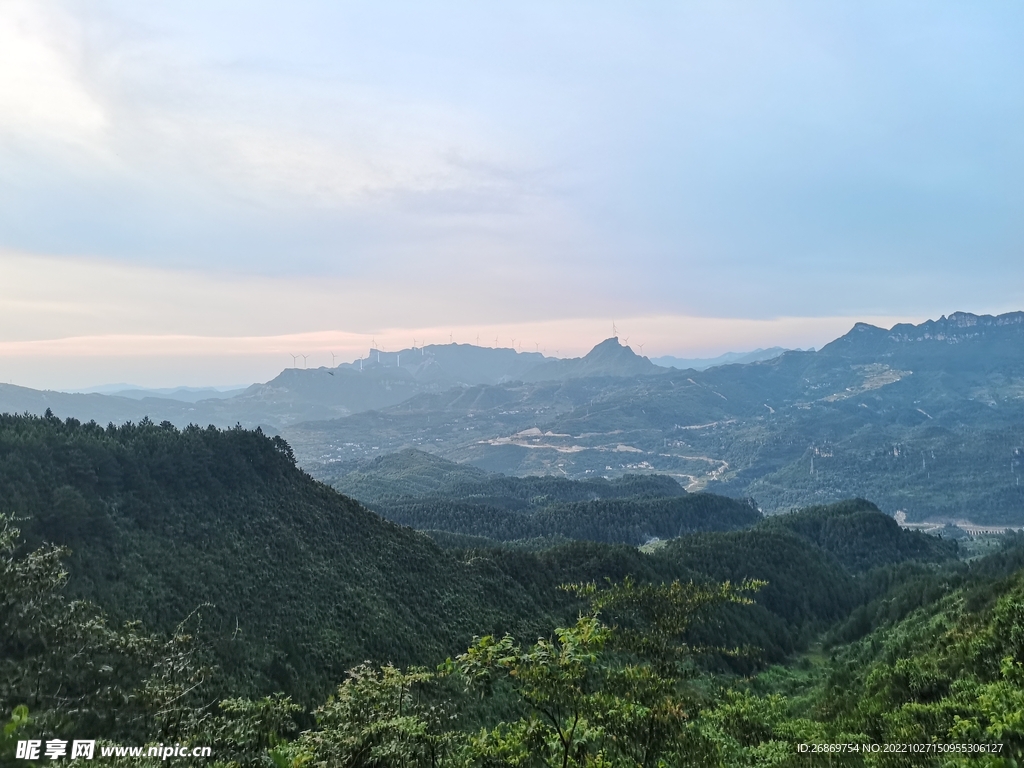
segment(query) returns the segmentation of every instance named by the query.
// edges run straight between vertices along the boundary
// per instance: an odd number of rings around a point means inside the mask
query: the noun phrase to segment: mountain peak
[[[622,344],[617,336],[613,336],[601,342],[593,347],[582,359],[592,359],[608,355],[623,356],[640,359],[638,355],[629,347]]]
[[[528,371],[524,377],[525,381],[559,380],[592,376],[623,376],[646,375],[662,372],[662,370],[648,359],[638,355],[628,346],[622,344],[617,336],[613,336],[594,346],[584,357],[549,361],[540,364]]]

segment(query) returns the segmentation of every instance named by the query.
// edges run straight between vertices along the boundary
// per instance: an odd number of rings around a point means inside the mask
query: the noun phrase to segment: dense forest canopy
[[[1024,757],[1020,722],[1023,540],[1009,536],[987,551],[903,529],[871,503],[858,499],[765,519],[750,503],[688,492],[667,478],[639,477],[580,482],[545,478],[502,478],[413,453],[377,462],[396,480],[391,487],[364,465],[349,468],[355,484],[375,491],[375,504],[435,503],[442,529],[426,535],[386,520],[298,469],[289,444],[258,431],[134,423],[107,427],[52,417],[0,416],[0,498],[4,503],[0,564],[4,617],[2,706],[10,719],[0,754],[9,756],[17,738],[99,734],[107,740],[213,744],[218,765],[785,765],[799,743],[961,742],[1004,747],[991,763]],[[470,507],[533,521],[517,542],[452,530]],[[637,546],[638,521],[650,525],[658,509],[672,521],[696,519],[700,524]],[[849,764],[900,765],[891,755],[847,754]],[[966,764],[971,755],[933,755],[912,764]]]

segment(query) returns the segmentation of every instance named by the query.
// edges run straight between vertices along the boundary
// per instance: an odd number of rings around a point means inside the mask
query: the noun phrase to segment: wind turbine
[[[332,350],[330,353],[332,357],[332,367],[336,367],[335,365],[335,361],[336,355],[335,355]]]
[[[304,370],[307,366],[307,361],[308,355],[304,354],[300,354],[299,356],[303,357],[304,361]]]
[[[479,346],[480,342],[480,338],[479,334],[477,334],[476,339],[476,345]]]
[[[515,338],[511,338],[512,346],[514,352],[515,350]]]
[[[639,343],[638,345],[640,349],[641,356],[643,356],[643,349],[644,345],[643,343]]]
[[[617,338],[618,334],[615,322],[613,321],[612,325],[613,331],[613,337]]]
[[[297,355],[289,353],[293,358],[293,368],[297,368],[297,359],[299,355]]]
[[[535,352],[539,352],[539,343],[537,342],[535,342]]]
[[[499,338],[497,335],[494,342],[494,346],[496,349],[499,343]]]
[[[450,344],[453,343],[453,333],[450,333]]]
[[[629,337],[625,337],[623,344],[623,345],[628,347],[628,345]]]

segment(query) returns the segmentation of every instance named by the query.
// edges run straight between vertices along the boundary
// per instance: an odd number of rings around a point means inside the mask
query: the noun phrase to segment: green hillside
[[[296,469],[288,444],[254,430],[178,429],[146,422],[107,428],[49,417],[4,416],[0,418],[0,497],[5,511],[19,517],[28,547],[48,541],[70,547],[70,594],[93,600],[118,619],[139,618],[151,629],[169,631],[201,605],[206,629],[222,672],[242,691],[284,690],[304,698],[336,679],[352,664],[366,658],[405,664],[435,660],[463,646],[474,633],[512,629],[535,631],[576,610],[574,602],[556,587],[565,581],[634,575],[666,580],[693,573],[690,566],[624,548],[562,546],[544,554],[521,550],[487,556],[439,548],[429,537],[389,522]],[[563,530],[582,538],[595,538],[593,531],[626,531],[633,540],[646,533],[657,509],[678,533],[679,520],[688,515],[703,527],[749,525],[760,517],[750,506],[718,497],[682,494],[677,485],[654,477],[580,483],[550,479],[496,478],[452,470],[457,483],[483,479],[486,499],[500,499],[505,513],[533,520],[528,530],[512,531],[514,538],[553,537]],[[527,514],[510,508],[539,499],[589,499],[594,500],[546,504]],[[453,499],[448,506],[457,510],[466,503]]]
[[[955,559],[958,547],[954,541],[944,540],[916,531],[904,530],[890,517],[881,513],[877,506],[861,498],[830,505],[810,507],[790,513],[767,518],[757,527],[765,531],[786,531],[794,533],[823,550],[832,554],[849,570],[854,573],[867,571],[874,567],[895,564],[909,560],[924,562],[940,562]]]
[[[185,429],[147,423],[105,428],[52,417],[0,417],[0,494],[5,510],[20,518],[29,547],[46,540],[72,548],[70,592],[96,602],[118,618],[140,618],[152,629],[169,630],[201,604],[221,667],[244,690],[283,689],[303,696],[338,678],[349,665],[365,658],[410,663],[439,658],[464,644],[473,633],[509,628],[538,628],[576,609],[556,585],[566,581],[633,576],[664,580],[688,576],[723,578],[724,551],[708,561],[694,554],[712,546],[735,552],[738,564],[748,560],[743,537],[684,538],[649,556],[627,547],[565,545],[546,552],[442,550],[427,536],[386,521],[296,469],[286,442],[247,430]],[[448,467],[449,480],[457,487],[472,487],[504,505],[485,507],[530,523],[504,532],[508,538],[556,537],[616,540],[678,535],[680,519],[703,529],[752,525],[761,517],[749,505],[718,497],[685,493],[658,478],[624,478],[616,481],[574,482],[542,478],[496,478]],[[465,526],[494,540],[495,520],[477,515],[476,502],[449,496],[447,523],[465,512]],[[406,467],[434,461],[413,453],[399,459]],[[745,575],[778,581],[783,577],[770,570]],[[550,499],[582,498],[587,501],[547,503]],[[805,617],[779,612],[790,623]],[[833,615],[815,609],[805,618]],[[668,531],[652,528],[660,516]]]
[[[263,764],[271,747],[280,759],[343,764],[353,749],[381,749],[412,766],[428,766],[443,744],[448,765],[470,767],[517,745],[531,755],[560,741],[531,715],[540,690],[580,709],[589,724],[577,755],[626,754],[642,745],[674,765],[762,765],[764,754],[790,755],[798,742],[945,738],[1017,744],[1019,604],[1024,550],[1018,536],[993,553],[967,562],[957,559],[957,545],[903,530],[869,502],[854,500],[763,520],[746,504],[704,494],[688,494],[658,477],[577,482],[544,478],[499,478],[414,452],[349,469],[388,500],[386,474],[401,488],[436,494],[457,488],[479,492],[491,509],[535,520],[541,535],[518,546],[448,532],[444,550],[423,534],[395,525],[298,470],[286,442],[253,431],[143,424],[106,428],[48,417],[2,416],[0,420],[0,499],[25,533],[18,547],[5,520],[0,560],[4,623],[13,630],[0,641],[5,675],[0,702],[8,711],[25,702],[37,721],[13,721],[26,736],[57,732],[216,745],[219,766]],[[743,530],[695,532],[644,548],[585,540],[557,542],[556,528],[569,518],[600,528],[602,509],[621,521],[660,505],[670,511],[682,504],[718,515],[734,506],[753,518]],[[68,587],[57,569],[61,552],[45,548],[46,541],[70,546]],[[215,702],[220,697],[261,695],[276,690],[291,694],[299,705],[280,698]],[[305,707],[342,685],[314,719]],[[111,616],[68,600],[84,597]],[[832,656],[823,660],[815,642],[827,643]],[[636,741],[641,733],[658,733],[657,741]],[[475,502],[450,496],[453,508]]]
[[[895,757],[865,749],[874,744],[972,744],[1005,756],[990,764],[1011,766],[1024,755],[1024,731],[1019,724],[1024,686],[1017,667],[1024,547],[1019,539],[1008,539],[1000,551],[969,563],[884,565],[891,583],[871,593],[884,579],[857,580],[828,554],[793,532],[754,530],[684,537],[645,556],[633,548],[577,542],[536,554],[497,549],[483,568],[513,575],[525,589],[543,592],[559,579],[612,584],[583,589],[583,616],[550,634],[476,638],[463,653],[434,669],[358,664],[311,719],[285,698],[227,699],[211,712],[194,693],[170,701],[173,721],[156,720],[141,732],[179,743],[213,745],[218,767],[274,764],[359,764],[360,755],[377,754],[381,765],[436,766],[516,765],[513,755],[548,755],[543,763],[584,767],[597,755],[615,765],[643,765],[637,754],[675,766],[751,766],[802,764],[952,766],[974,764],[977,754],[934,752]],[[88,697],[91,734],[138,734],[131,719],[103,724],[105,713],[146,713],[147,702],[112,704]],[[813,531],[838,518],[880,514],[853,502],[800,512],[797,527]],[[736,581],[739,589],[668,580],[700,572],[724,579],[768,578],[765,586]],[[798,744],[850,744],[848,755],[816,761],[797,752]],[[120,658],[124,688],[146,674],[146,655],[137,653]],[[29,700],[43,728],[62,722],[38,697]],[[571,753],[562,752],[558,732],[581,724]],[[794,658],[828,625],[826,655],[817,646]],[[16,715],[12,723],[25,738],[42,733]],[[734,669],[755,676],[708,675],[709,669]],[[87,693],[96,682],[75,677]],[[173,679],[162,698],[181,689]],[[71,717],[67,733],[79,734]],[[11,572],[0,558],[0,575]],[[770,660],[788,663],[765,669]]]
[[[392,499],[438,496],[450,499],[484,501],[505,509],[522,509],[547,503],[572,502],[618,499],[647,499],[681,497],[687,493],[672,477],[656,475],[628,475],[611,479],[599,477],[580,481],[554,476],[505,476],[487,472],[473,466],[450,461],[434,454],[414,449],[406,449],[396,453],[379,456],[371,460],[354,461],[334,467],[332,487],[365,503],[377,503]]]
[[[709,494],[695,494],[685,497],[666,499],[625,499],[549,504],[518,510],[511,510],[493,504],[455,501],[439,497],[370,505],[387,519],[421,530],[434,530],[473,536],[481,536],[500,541],[511,541],[551,536],[580,540],[641,545],[653,540],[673,538],[695,531],[729,530],[751,526],[762,518],[752,505]]]
[[[4,511],[19,518],[29,546],[45,540],[72,548],[70,592],[98,603],[117,618],[141,618],[150,629],[169,630],[200,605],[221,666],[241,691],[282,689],[302,696],[340,678],[348,666],[367,657],[404,663],[435,659],[461,646],[483,628],[539,625],[545,616],[522,590],[498,572],[463,564],[440,550],[428,537],[390,523],[297,470],[286,443],[247,430],[185,429],[147,423],[107,428],[52,418],[1,416],[0,421],[0,497]]]

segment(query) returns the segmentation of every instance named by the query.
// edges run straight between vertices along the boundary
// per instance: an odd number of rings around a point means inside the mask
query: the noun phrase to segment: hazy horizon
[[[186,385],[146,386],[128,382],[106,382],[82,387],[74,387],[57,390],[70,393],[96,394],[116,394],[124,391],[139,390],[168,393],[177,390],[199,391],[204,390],[214,390],[219,392],[236,391],[261,382],[237,383],[226,385]],[[744,356],[766,351],[761,348],[752,350],[740,351],[731,351],[711,357],[701,358],[680,358],[670,355],[653,357],[643,354],[658,366],[670,367],[668,363],[658,362],[666,359],[681,360],[690,360],[704,362],[714,361],[733,356]],[[346,360],[336,357],[331,362],[333,366],[328,364],[312,365],[302,365],[296,364],[288,367],[316,369],[322,367],[336,367],[344,364],[353,365],[361,358]],[[545,356],[550,359],[566,359],[567,355],[557,357],[549,350],[544,350]],[[782,349],[781,346],[769,349]],[[638,355],[641,351],[633,350]],[[531,350],[515,350],[526,352]],[[367,359],[369,354],[361,359]],[[814,351],[812,347],[808,351]],[[407,348],[400,351],[405,352]]]
[[[80,340],[76,338],[41,342],[23,347],[42,381],[35,384],[9,379],[6,383],[37,389],[69,392],[106,394],[117,389],[167,390],[180,388],[228,390],[271,380],[288,368],[319,368],[366,359],[371,349],[383,351],[403,351],[411,348],[412,344],[401,345],[395,332],[374,335],[360,350],[353,346],[361,341],[348,334],[327,332],[266,339],[191,337],[172,337],[157,340],[176,346],[170,354],[148,355],[140,348],[135,356],[123,354],[90,354],[93,365],[61,371],[62,361]],[[668,357],[684,360],[712,360],[728,355],[743,355],[769,348],[816,349],[850,331],[853,321],[834,334],[826,336],[824,330],[805,328],[799,319],[792,319],[791,338],[821,338],[820,344],[802,346],[765,343],[750,349],[731,348],[698,355],[660,354],[651,351],[650,343],[619,333],[619,342],[650,359]],[[450,332],[451,342],[422,335],[416,338],[418,347],[451,343],[510,349],[514,338],[517,352],[539,352],[551,358],[581,357],[612,334],[594,336],[594,341],[581,347],[555,348],[523,340],[529,337],[498,336],[496,345],[479,334],[471,339],[458,338]],[[774,322],[755,329],[749,324],[721,322],[718,326],[721,338],[765,338],[778,327]],[[140,370],[139,364],[147,359],[155,363],[139,376],[142,382],[116,378],[89,380],[82,377],[97,371]],[[153,344],[154,338],[121,338],[95,338],[101,348],[119,344],[123,350],[139,343]],[[294,364],[292,350],[312,349],[305,363]],[[253,376],[247,385],[230,377],[240,370],[253,371]],[[680,335],[699,332],[709,321],[700,318],[700,323],[681,330]],[[181,366],[191,363],[191,379],[180,380]],[[71,383],[54,386],[46,381],[62,379]],[[896,323],[891,321],[882,325],[887,329]],[[275,345],[269,351],[265,347],[268,341]],[[202,377],[212,370],[211,379]],[[207,365],[196,365],[197,359]]]

